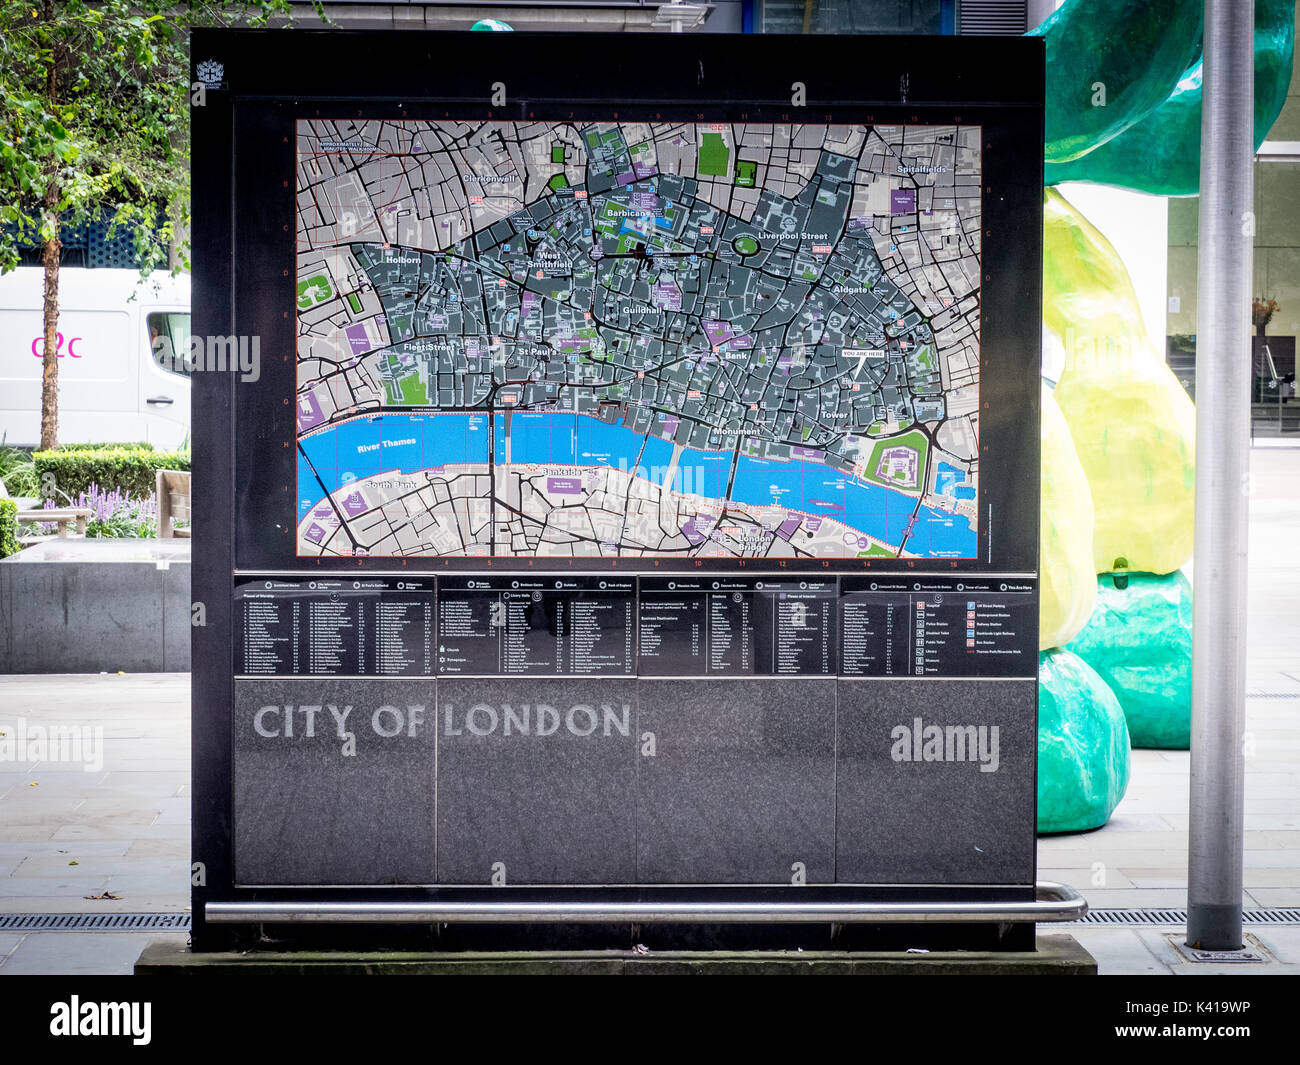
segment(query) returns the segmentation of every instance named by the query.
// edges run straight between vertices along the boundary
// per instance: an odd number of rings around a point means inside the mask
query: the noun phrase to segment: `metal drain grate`
[[[1271,693],[1259,692],[1245,694],[1246,699],[1289,700],[1300,699],[1300,692]]]
[[[116,932],[156,931],[188,932],[191,928],[191,915],[187,913],[124,913],[102,914],[74,913],[0,913],[0,930],[11,932],[52,931],[93,931]],[[1142,927],[1187,924],[1186,909],[1093,909],[1083,918],[1070,924]],[[1271,908],[1243,910],[1243,924],[1248,926],[1300,924],[1300,908]]]
[[[1183,909],[1092,909],[1081,920],[1069,923],[1078,924],[1133,926],[1184,925],[1187,921],[1187,911]],[[1271,908],[1267,909],[1248,909],[1243,911],[1243,924],[1248,926],[1300,924],[1300,908]]]
[[[1247,910],[1243,911],[1243,924],[1250,924],[1270,925],[1300,923],[1300,908],[1271,908],[1269,909]]]
[[[100,914],[78,913],[2,913],[0,917],[0,930],[12,932],[51,931],[87,931],[128,932],[162,930],[167,931],[190,931],[192,916],[188,913],[116,913]]]

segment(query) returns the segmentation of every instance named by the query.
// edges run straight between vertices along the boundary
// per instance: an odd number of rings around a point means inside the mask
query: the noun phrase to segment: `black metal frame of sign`
[[[719,929],[739,925],[743,942],[771,941],[773,925],[797,943],[893,943],[892,922],[910,921],[906,944],[1025,946],[1037,913],[1035,875],[1043,42],[1027,38],[743,37],[198,30],[193,39],[193,336],[243,339],[258,364],[206,365],[193,376],[194,526],[193,744],[193,943],[201,951],[229,946],[248,925],[360,924],[375,942],[381,925],[417,926],[442,944],[735,942]],[[978,483],[968,555],[736,557],[735,553],[545,555],[301,552],[297,382],[298,121],[323,118],[354,121],[593,122],[978,127],[981,155],[978,279],[978,325]],[[527,936],[506,926],[549,921],[568,931]],[[338,507],[323,480],[314,506]]]

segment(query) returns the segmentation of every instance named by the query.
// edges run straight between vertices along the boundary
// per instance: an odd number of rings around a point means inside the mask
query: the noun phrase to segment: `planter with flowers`
[[[1265,336],[1266,327],[1280,308],[1280,304],[1274,299],[1270,298],[1256,297],[1252,305],[1252,322],[1255,328],[1257,336],[1261,337]]]

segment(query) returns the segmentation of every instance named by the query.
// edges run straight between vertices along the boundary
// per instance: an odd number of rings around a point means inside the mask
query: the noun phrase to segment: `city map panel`
[[[303,121],[297,124],[297,554],[303,556],[838,560],[880,558],[969,559],[978,555],[981,162],[979,127],[647,122]]]

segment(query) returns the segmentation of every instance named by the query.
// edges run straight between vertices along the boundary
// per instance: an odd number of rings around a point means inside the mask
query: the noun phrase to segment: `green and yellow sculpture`
[[[1076,832],[1097,828],[1104,824],[1125,793],[1130,775],[1130,744],[1125,718],[1118,701],[1098,674],[1078,656],[1059,648],[1040,654],[1039,674],[1040,682],[1038,748],[1037,827],[1040,832]]]
[[[1096,578],[1092,563],[1093,511],[1090,488],[1072,440],[1069,427],[1050,390],[1044,382],[1041,399],[1042,428],[1040,531],[1040,650],[1067,644],[1088,623],[1096,597]]]
[[[1044,329],[1065,349],[1065,366],[1053,392],[1044,390],[1041,544],[1039,829],[1046,832],[1086,830],[1105,823],[1127,784],[1129,732],[1136,746],[1187,747],[1190,721],[1190,585],[1178,570],[1191,555],[1194,517],[1194,408],[1145,330],[1130,275],[1112,246],[1053,186],[1066,181],[1096,182],[1161,195],[1194,195],[1199,188],[1203,6],[1200,0],[1069,0],[1033,33],[1045,38],[1047,55]],[[1282,109],[1291,79],[1295,31],[1295,0],[1255,0],[1255,144],[1261,143]]]
[[[1137,573],[1104,575],[1098,579],[1097,605],[1086,625],[1065,647],[1092,667],[1115,695],[1123,711],[1134,747],[1187,749],[1190,744],[1192,599],[1190,583],[1180,571],[1167,575]]]
[[[1054,390],[1091,489],[1095,517],[1092,556],[1096,574],[1124,568],[1165,574],[1181,567],[1191,555],[1194,513],[1195,422],[1192,402],[1146,334],[1135,293],[1119,257],[1105,237],[1055,190],[1047,190],[1045,200],[1044,324],[1065,346],[1065,367]]]
[[[1048,81],[1045,184],[1085,180],[1163,195],[1195,195],[1199,188],[1203,15],[1201,0],[1069,0],[1033,32],[1046,41]],[[1255,145],[1262,143],[1284,105],[1292,73],[1295,30],[1295,0],[1255,0]]]

